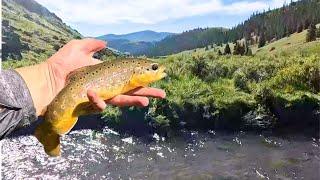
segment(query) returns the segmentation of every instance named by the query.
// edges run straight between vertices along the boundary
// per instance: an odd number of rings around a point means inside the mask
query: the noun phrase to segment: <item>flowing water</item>
[[[156,133],[143,137],[138,137],[121,134],[105,127],[99,132],[91,130],[77,130],[62,138],[62,145],[63,149],[62,156],[57,158],[50,158],[44,153],[40,144],[31,135],[13,137],[2,141],[2,179],[24,179],[28,178],[41,179],[319,179],[320,162],[319,139],[301,136],[276,137],[242,132],[230,134],[218,133],[214,131],[202,132],[181,130],[178,136],[167,138],[161,137]]]

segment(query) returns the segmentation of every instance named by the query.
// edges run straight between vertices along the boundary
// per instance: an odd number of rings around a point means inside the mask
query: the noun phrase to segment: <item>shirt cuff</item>
[[[0,107],[1,105],[0,112],[0,137],[1,139],[11,133],[15,129],[28,126],[37,119],[36,112],[32,98],[28,88],[25,82],[18,72],[14,70],[2,70],[0,73]]]

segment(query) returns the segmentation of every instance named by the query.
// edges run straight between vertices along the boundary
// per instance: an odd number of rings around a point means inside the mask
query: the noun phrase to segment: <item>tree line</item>
[[[199,28],[184,32],[181,34],[168,37],[161,41],[156,43],[147,49],[144,53],[149,56],[155,56],[172,54],[186,50],[205,47],[211,44],[221,45],[222,43],[235,42],[244,39],[246,45],[258,44],[258,47],[263,47],[266,43],[275,41],[296,32],[302,32],[303,30],[313,28],[311,31],[311,41],[317,36],[317,30],[314,30],[315,25],[320,22],[320,0],[301,0],[296,2],[291,1],[290,3],[284,5],[280,8],[252,14],[249,19],[231,29],[219,28]],[[242,47],[239,54],[243,53]]]

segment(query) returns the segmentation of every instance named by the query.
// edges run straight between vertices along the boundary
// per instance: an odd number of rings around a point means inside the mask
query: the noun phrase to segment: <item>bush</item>
[[[61,48],[59,44],[54,44],[53,47],[54,50],[57,51]]]
[[[205,78],[208,74],[208,65],[205,59],[203,59],[205,58],[201,56],[195,57],[194,55],[193,60],[193,64],[191,66],[191,70],[193,74],[201,78]]]
[[[270,52],[275,50],[276,48],[275,47],[271,47],[269,51],[270,51]]]
[[[249,92],[248,83],[249,80],[248,79],[246,76],[246,74],[240,71],[237,71],[234,75],[233,79],[234,83],[234,85],[237,89],[247,92]]]
[[[58,40],[59,38],[55,35],[54,34],[53,39]]]
[[[231,54],[231,50],[229,45],[228,42],[224,50],[224,54]]]

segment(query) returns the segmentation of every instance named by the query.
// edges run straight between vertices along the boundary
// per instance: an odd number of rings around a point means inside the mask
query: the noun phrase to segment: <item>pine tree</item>
[[[222,54],[221,50],[219,48],[218,53],[218,55],[221,56]]]
[[[300,23],[297,27],[297,28],[296,32],[299,33],[301,33],[303,30],[303,25]]]
[[[246,51],[246,56],[253,56],[253,53],[251,48],[248,48],[247,53]]]
[[[231,54],[231,50],[229,45],[228,42],[224,50],[224,54],[227,54],[225,55],[230,54]]]
[[[320,38],[320,26],[317,30],[316,37],[319,38]]]
[[[238,42],[236,40],[234,47],[233,55],[234,54],[235,55],[239,55],[240,53],[240,46]]]
[[[314,24],[310,24],[307,34],[306,38],[306,42],[309,42],[317,40],[316,39],[316,26]]]
[[[304,28],[304,29],[308,29],[310,25],[310,21],[307,19],[306,21],[305,19]]]
[[[289,37],[290,35],[290,34],[287,27],[285,27],[283,37],[282,35],[283,39],[285,37]]]
[[[245,44],[244,46],[241,42],[239,45],[239,53],[242,57],[245,53],[246,51]]]
[[[261,33],[259,40],[258,48],[260,48],[264,46],[265,46],[266,42],[265,35],[264,33]]]

